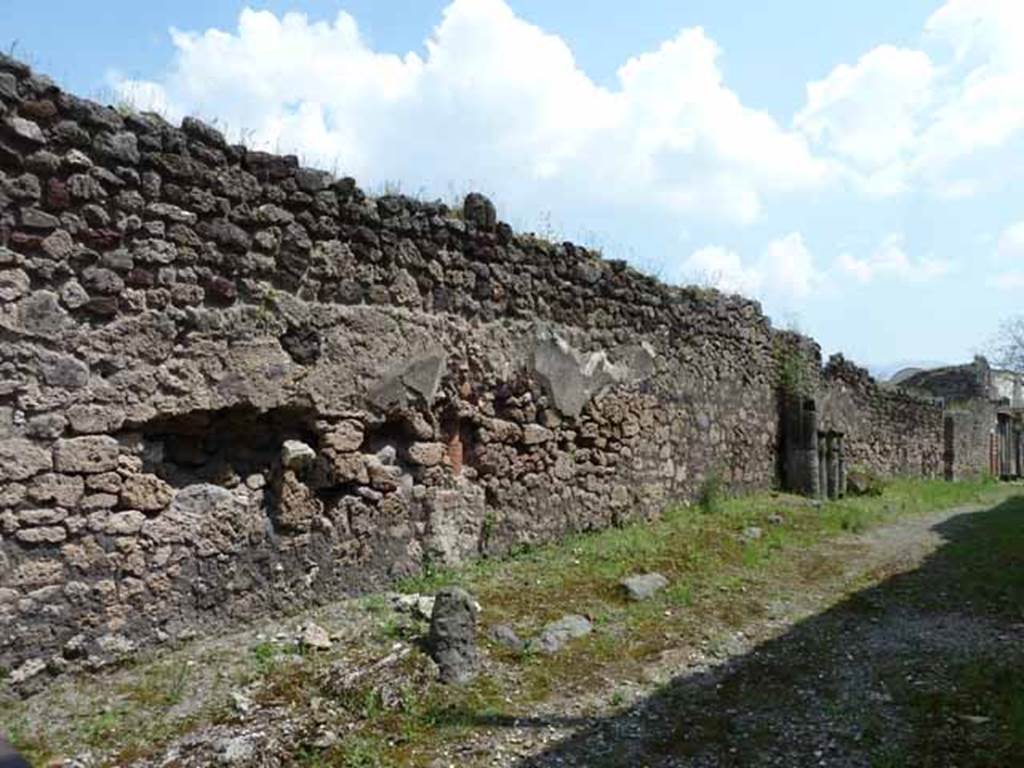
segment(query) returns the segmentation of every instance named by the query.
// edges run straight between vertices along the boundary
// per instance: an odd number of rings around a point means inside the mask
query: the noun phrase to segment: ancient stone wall
[[[943,412],[940,404],[898,390],[881,388],[870,376],[866,370],[851,363],[839,355],[833,355],[822,371],[820,417],[823,428],[842,433],[845,462],[850,467],[857,467],[881,475],[900,474],[910,476],[941,477],[943,470]]]
[[[13,60],[0,59],[0,665],[25,680],[70,663],[98,663],[143,644],[349,592],[379,587],[430,562],[445,564],[657,514],[672,500],[692,498],[711,474],[739,490],[771,487],[778,473],[777,336],[755,302],[710,291],[673,288],[582,248],[514,234],[484,197],[471,194],[459,210],[399,197],[367,198],[354,184],[275,156],[229,145],[217,131],[192,119],[175,128],[154,115],[125,113],[73,97]],[[906,430],[909,411],[868,403],[871,415],[844,423],[880,471],[914,470],[889,444]],[[864,404],[854,387],[850,408]]]
[[[945,473],[948,479],[955,480],[973,477],[992,472],[994,430],[997,423],[997,407],[986,398],[954,403],[945,410]]]

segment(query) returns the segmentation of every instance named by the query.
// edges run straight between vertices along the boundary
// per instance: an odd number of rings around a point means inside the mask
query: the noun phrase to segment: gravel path
[[[836,578],[815,585],[814,593],[779,593],[773,612],[722,642],[714,654],[684,647],[664,653],[645,670],[645,681],[632,687],[610,680],[607,690],[567,693],[548,702],[532,717],[497,723],[433,765],[546,766],[886,766],[926,764],[907,761],[915,735],[908,694],[948,687],[953,667],[987,655],[1024,658],[1024,622],[995,614],[958,596],[960,565],[946,554],[947,544],[986,525],[987,508],[963,508],[902,520],[859,536],[845,536],[802,554],[809,564],[821,556],[841,558],[847,565]],[[968,714],[949,728],[984,729],[989,719]]]

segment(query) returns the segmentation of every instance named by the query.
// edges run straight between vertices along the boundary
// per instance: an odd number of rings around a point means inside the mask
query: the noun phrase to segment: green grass
[[[859,532],[901,516],[983,501],[1007,494],[1003,486],[981,482],[899,481],[889,484],[881,496],[854,498],[817,505],[800,498],[771,493],[731,499],[714,489],[712,504],[673,507],[660,520],[571,537],[503,559],[485,560],[458,571],[436,571],[400,584],[402,590],[430,593],[452,582],[468,588],[483,605],[483,629],[498,623],[511,623],[523,638],[532,636],[546,623],[569,612],[588,615],[595,621],[595,633],[566,647],[553,665],[548,657],[513,652],[484,642],[493,670],[463,688],[437,685],[425,658],[416,651],[401,663],[406,686],[397,694],[398,705],[384,706],[372,680],[357,690],[338,693],[326,685],[332,657],[330,653],[300,656],[270,642],[237,651],[245,672],[208,696],[206,702],[184,719],[170,716],[177,703],[192,692],[191,672],[180,664],[158,662],[141,667],[133,682],[108,696],[97,680],[95,697],[57,733],[29,729],[22,706],[0,714],[0,723],[36,764],[89,746],[115,756],[114,762],[143,754],[200,722],[231,720],[227,690],[255,683],[253,698],[258,704],[285,706],[297,713],[318,699],[335,703],[346,720],[336,729],[344,738],[324,750],[307,747],[293,757],[302,765],[380,766],[425,764],[438,748],[457,742],[494,719],[527,714],[551,694],[606,686],[606,679],[635,680],[645,661],[667,649],[711,639],[762,615],[773,590],[816,585],[841,571],[842,564],[813,552],[813,545],[847,532]],[[380,596],[359,603],[376,628],[364,641],[379,658],[396,639],[412,640],[425,631],[425,623],[395,615]],[[616,586],[622,576],[656,570],[668,577],[670,586],[649,602],[629,603]],[[749,542],[741,535],[748,526],[760,526],[764,535]],[[768,521],[777,514],[783,524]]]

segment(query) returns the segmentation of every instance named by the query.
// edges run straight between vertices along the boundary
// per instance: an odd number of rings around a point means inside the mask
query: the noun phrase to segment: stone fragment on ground
[[[439,666],[439,680],[443,683],[461,684],[473,680],[478,670],[479,662],[476,645],[476,627],[477,609],[475,601],[465,590],[457,587],[450,587],[441,590],[436,596],[432,614],[428,644],[431,656]]]
[[[593,628],[592,623],[584,616],[573,614],[569,614],[545,626],[540,635],[530,643],[530,647],[546,654],[553,654],[559,651],[570,641],[590,634]]]
[[[500,624],[491,628],[488,634],[492,641],[511,650],[519,652],[525,649],[526,643],[518,635],[512,627],[506,624]]]
[[[409,594],[396,594],[391,597],[391,603],[394,610],[400,613],[406,613],[420,619],[430,620],[434,609],[435,600],[435,596],[424,595],[417,593]]]
[[[302,647],[317,650],[328,650],[333,646],[328,632],[321,626],[313,622],[309,622],[302,627],[299,642]]]
[[[763,529],[757,526],[751,526],[746,528],[745,528],[741,536],[743,540],[748,542],[758,540],[763,537]]]
[[[620,584],[629,599],[636,601],[642,601],[648,599],[667,586],[669,582],[667,578],[661,574],[656,572],[637,574],[623,579]]]

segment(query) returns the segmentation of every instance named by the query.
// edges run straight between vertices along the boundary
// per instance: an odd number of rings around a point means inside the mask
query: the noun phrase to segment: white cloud
[[[792,233],[770,243],[760,263],[760,268],[767,292],[801,298],[808,296],[820,280],[819,276],[815,268],[813,256],[806,246],[800,233]]]
[[[999,238],[996,248],[996,255],[1001,259],[1024,259],[1024,220],[1010,225],[1003,231]]]
[[[685,29],[653,51],[634,56],[619,68],[617,88],[600,87],[579,69],[566,42],[517,17],[503,0],[452,0],[421,54],[392,55],[374,51],[361,36],[354,18],[342,11],[332,23],[310,21],[304,14],[243,10],[235,31],[171,32],[176,51],[172,69],[157,82],[115,79],[116,88],[141,106],[153,104],[174,118],[190,112],[216,118],[256,147],[300,152],[307,161],[355,175],[368,185],[398,178],[411,187],[442,193],[452,184],[477,183],[513,205],[534,199],[544,185],[560,185],[584,200],[664,208],[668,212],[701,212],[747,223],[760,214],[766,196],[819,186],[829,179],[829,165],[811,155],[803,134],[780,127],[768,114],[744,106],[722,80],[719,47],[699,28]]]
[[[795,124],[815,142],[874,178],[869,180],[888,188],[892,181],[885,178],[887,169],[902,158],[915,141],[922,113],[932,100],[935,68],[928,56],[922,52],[883,45],[862,56],[854,66],[840,65],[823,80],[807,84],[807,105],[795,116]]]
[[[960,198],[977,194],[979,182],[962,176],[963,168],[1006,146],[1011,139],[1024,133],[1024,12],[1024,3],[1019,0],[949,0],[925,22],[925,40],[939,49],[937,59],[922,50],[881,45],[863,55],[854,65],[841,64],[823,79],[808,85],[806,104],[793,121],[818,147],[843,161],[845,173],[870,195],[888,196],[922,183],[941,198]]]
[[[716,245],[706,246],[692,253],[681,266],[681,275],[685,281],[711,286],[730,293],[739,293],[784,304],[805,298],[822,283],[822,277],[816,268],[813,257],[800,233],[792,233],[771,242],[757,260],[747,266],[737,252]]]
[[[925,281],[940,277],[950,272],[953,266],[950,262],[927,257],[913,259],[905,252],[903,235],[897,234],[887,235],[876,249],[866,258],[858,258],[848,253],[841,254],[837,260],[838,270],[857,281],[864,284],[883,278],[894,278],[910,282]]]
[[[1012,291],[1018,291],[1024,288],[1024,271],[1008,271],[994,275],[987,280],[989,284],[1001,290]]]
[[[762,276],[756,267],[745,267],[739,254],[720,246],[712,245],[697,249],[683,264],[683,281],[714,287],[728,293],[737,293],[750,296],[759,294],[762,283]]]

